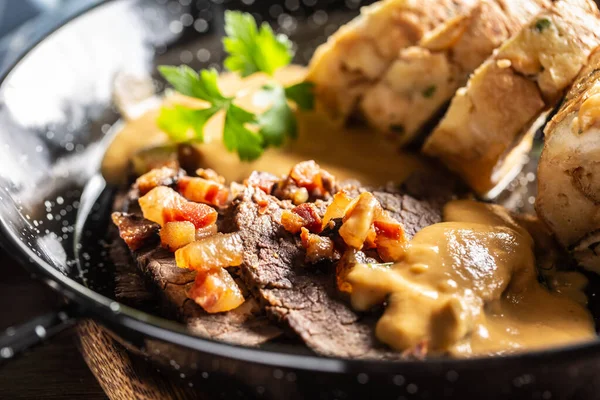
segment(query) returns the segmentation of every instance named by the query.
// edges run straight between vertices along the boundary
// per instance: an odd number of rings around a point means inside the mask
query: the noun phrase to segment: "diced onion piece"
[[[407,241],[403,227],[399,222],[395,221],[390,218],[388,221],[378,220],[374,221],[374,225],[377,235],[375,240],[375,244],[379,255],[384,262],[395,262],[401,259],[405,253]]]
[[[196,202],[208,204],[215,206],[219,206],[223,205],[227,202],[229,195],[229,190],[221,184],[214,181],[196,177],[182,177],[178,182],[178,191],[187,199]]]
[[[301,227],[301,236],[302,244],[306,251],[306,262],[314,264],[326,260],[333,260],[335,257],[335,249],[333,241],[329,237],[325,237],[310,233],[307,228]]]
[[[164,225],[165,221],[163,214],[164,208],[174,208],[179,206],[186,201],[184,198],[180,196],[177,192],[170,188],[165,186],[158,186],[150,191],[145,195],[138,199],[144,218],[157,223],[162,226]]]
[[[200,240],[207,237],[215,235],[217,232],[217,225],[213,223],[213,224],[207,226],[196,230],[195,235],[195,240]]]
[[[188,293],[188,297],[192,299],[207,312],[212,313],[224,312],[232,310],[244,303],[244,298],[239,287],[230,275],[224,268],[214,270],[199,272],[196,276],[194,284]]]
[[[370,231],[374,218],[376,208],[380,206],[376,198],[369,192],[362,192],[355,205],[347,211],[342,225],[339,231],[339,234],[347,245],[356,249],[361,249]]]
[[[136,183],[139,190],[142,195],[159,186],[166,186],[171,185],[180,174],[179,169],[168,166],[164,166],[160,168],[155,168],[137,178]]]
[[[332,203],[328,206],[324,215],[322,226],[323,230],[328,225],[330,221],[334,219],[341,218],[345,215],[346,211],[352,200],[345,192],[341,191],[334,195]]]
[[[175,222],[167,222],[160,231],[161,245],[169,250],[173,252],[178,249],[194,241],[196,237],[196,228],[191,222],[185,221],[179,221]]]
[[[243,257],[243,247],[241,239],[237,234],[233,233],[227,234],[217,233],[217,234],[189,244],[175,252],[176,263],[178,267],[201,271],[205,271],[232,266],[238,266],[242,263]]]

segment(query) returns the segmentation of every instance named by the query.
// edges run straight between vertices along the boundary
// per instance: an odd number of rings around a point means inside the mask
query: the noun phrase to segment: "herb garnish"
[[[538,20],[537,20],[535,24],[535,28],[537,32],[543,32],[543,31],[551,26],[551,21],[547,18],[542,18]]]
[[[423,90],[422,95],[426,98],[430,98],[435,94],[436,90],[437,89],[435,85],[432,85]]]
[[[194,141],[204,142],[204,126],[217,112],[222,111],[226,114],[223,129],[223,142],[228,151],[237,152],[240,160],[249,161],[257,159],[267,147],[282,145],[286,138],[297,138],[297,124],[296,117],[288,101],[293,101],[300,109],[313,109],[314,103],[311,83],[304,82],[286,87],[274,81],[264,85],[260,93],[270,101],[270,108],[260,114],[250,112],[236,105],[235,96],[229,97],[223,95],[217,84],[218,74],[214,69],[204,70],[197,72],[187,66],[161,66],[158,71],[176,91],[186,96],[199,99],[209,103],[209,107],[202,109],[191,108],[183,105],[163,106],[158,119],[158,126],[168,134],[171,140],[178,142]],[[224,63],[228,70],[238,73],[244,77],[260,71],[273,77],[274,72],[290,63],[294,54],[291,43],[285,35],[276,35],[268,24],[264,23],[259,27],[251,14],[232,11],[225,11],[225,29],[227,36],[223,40],[224,49],[229,54]]]

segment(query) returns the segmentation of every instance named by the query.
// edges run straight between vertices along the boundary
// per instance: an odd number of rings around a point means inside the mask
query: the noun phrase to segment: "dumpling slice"
[[[360,15],[349,23],[343,26],[322,45],[318,48],[310,63],[307,79],[315,84],[315,91],[318,103],[335,120],[344,121],[354,113],[361,97],[373,84],[377,82],[396,58],[401,50],[416,44],[428,33],[446,22],[460,20],[478,5],[479,0],[383,0],[363,8]]]
[[[423,153],[438,158],[448,167],[459,174],[480,195],[490,195],[495,187],[513,170],[512,165],[520,161],[519,155],[529,149],[532,135],[526,134],[543,113],[555,105],[586,63],[591,52],[600,42],[600,13],[592,0],[558,0],[550,10],[543,11],[535,17],[476,70],[465,87],[458,90],[451,103],[447,113],[424,144]]]
[[[600,49],[596,49],[590,58],[589,63],[582,71],[557,113],[545,129],[545,143],[538,169],[538,193],[536,201],[536,211],[552,230],[561,244],[572,251],[578,262],[586,268],[600,273]]]
[[[445,22],[427,34],[415,45],[400,50],[396,58],[378,81],[366,90],[359,104],[359,113],[373,126],[401,145],[411,142],[422,132],[429,121],[433,120],[450,100],[458,88],[464,85],[472,72],[491,55],[493,51],[543,9],[551,7],[552,2],[548,0],[481,0],[464,12]]]

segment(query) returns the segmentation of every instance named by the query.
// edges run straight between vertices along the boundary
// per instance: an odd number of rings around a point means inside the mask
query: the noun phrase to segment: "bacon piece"
[[[218,232],[218,229],[216,224],[212,224],[205,227],[197,229],[195,233],[195,240],[200,240],[207,237],[214,235]]]
[[[159,228],[159,226],[153,222],[135,215],[117,212],[113,212],[111,216],[113,222],[119,230],[119,235],[125,242],[129,249],[133,251],[137,250],[147,243],[149,239],[155,236]]]
[[[334,243],[329,237],[325,237],[310,233],[308,229],[301,227],[301,236],[302,244],[306,251],[306,262],[314,264],[326,260],[332,261],[337,258],[339,258],[339,254],[335,251]]]
[[[225,186],[220,183],[202,178],[196,177],[182,177],[178,182],[178,191],[187,199],[196,202],[212,205],[217,207],[226,204],[229,196],[229,191]]]
[[[155,168],[137,178],[135,183],[138,188],[141,195],[143,195],[158,186],[169,186],[176,182],[178,178],[182,176],[182,172],[175,163],[174,165],[163,166],[159,168]]]
[[[215,171],[211,169],[208,169],[200,168],[195,171],[198,176],[198,177],[211,181],[224,185],[226,181],[224,177],[220,175]]]
[[[267,194],[271,194],[273,188],[280,180],[280,178],[272,174],[264,172],[253,171],[249,177],[245,182],[247,186],[251,186],[256,187],[260,189]]]
[[[296,184],[299,187],[303,187],[307,189],[309,193],[318,196],[323,196],[329,193],[333,190],[334,178],[331,174],[324,170],[313,160],[309,160],[296,164],[292,169],[289,176]]]
[[[211,207],[207,205],[188,201],[174,190],[164,186],[158,186],[149,192],[138,200],[140,207],[145,218],[157,223],[162,226],[167,222],[176,221],[188,221],[194,224],[197,229],[202,228],[214,223],[217,218],[217,212]]]
[[[404,229],[400,223],[392,219],[386,215],[386,220],[375,220],[374,223],[376,234],[375,244],[379,255],[384,262],[394,262],[400,260],[404,254],[406,249],[406,245],[408,241],[405,235]]]
[[[189,244],[175,252],[175,258],[177,267],[203,271],[241,265],[243,254],[243,247],[241,239],[238,235],[233,233],[227,234],[217,233],[217,234]]]
[[[193,223],[186,221],[178,221],[174,222],[167,222],[160,231],[161,245],[170,251],[173,252],[182,247],[194,241],[196,236],[196,230]]]
[[[281,222],[287,231],[294,234],[299,232],[303,226],[313,233],[319,233],[322,229],[322,222],[315,205],[312,203],[305,203],[296,207],[290,211],[285,209],[282,213]]]
[[[224,312],[232,310],[244,303],[244,298],[239,287],[230,275],[224,268],[219,269],[199,272],[196,276],[194,284],[188,293],[188,297],[192,299],[208,313],[213,313]]]

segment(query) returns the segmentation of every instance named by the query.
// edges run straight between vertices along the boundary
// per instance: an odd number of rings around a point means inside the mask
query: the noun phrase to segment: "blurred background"
[[[26,42],[41,39],[42,32],[46,32],[57,24],[65,16],[77,13],[92,4],[100,2],[102,0],[0,0],[0,73],[13,62]]]

